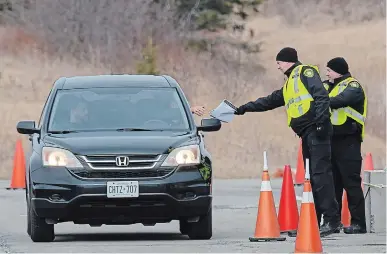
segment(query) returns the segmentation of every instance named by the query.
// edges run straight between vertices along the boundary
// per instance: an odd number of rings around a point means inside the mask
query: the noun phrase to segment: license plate
[[[138,181],[118,181],[114,182],[107,182],[107,197],[110,198],[121,198],[134,197],[138,197],[139,195],[139,185]]]

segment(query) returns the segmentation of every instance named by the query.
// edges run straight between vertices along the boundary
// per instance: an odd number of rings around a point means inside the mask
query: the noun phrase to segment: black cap
[[[286,48],[281,49],[277,55],[276,57],[276,61],[292,62],[295,63],[298,61],[298,57],[297,52],[294,48],[288,47],[284,47]]]
[[[349,72],[349,68],[347,63],[345,59],[342,57],[338,57],[334,58],[329,61],[328,60],[327,67],[328,67],[332,70],[342,75],[346,74]]]

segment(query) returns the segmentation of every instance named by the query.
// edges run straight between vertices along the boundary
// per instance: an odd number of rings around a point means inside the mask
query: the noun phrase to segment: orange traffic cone
[[[266,152],[265,150],[264,155],[264,170],[263,170],[261,187],[259,200],[258,211],[254,236],[249,238],[250,242],[269,241],[285,241],[286,238],[280,236],[280,232],[274,200],[268,170]]]
[[[348,206],[348,203],[346,191],[344,190],[343,194],[342,203],[341,217],[341,221],[343,225],[343,227],[349,227],[350,225],[351,218],[350,213]]]
[[[25,181],[26,172],[25,171],[25,159],[21,141],[19,138],[16,143],[16,148],[14,158],[13,172],[10,187],[6,189],[24,189],[26,188]]]
[[[295,253],[321,253],[323,252],[319,229],[316,213],[311,185],[310,181],[309,166],[309,159],[306,159],[306,173],[304,185],[303,198],[301,206],[300,218],[295,245]]]
[[[300,143],[298,151],[297,165],[297,169],[295,179],[295,185],[301,185],[304,183],[305,171],[303,158],[302,149],[302,140],[300,140]]]
[[[284,171],[284,175],[282,185],[281,195],[279,207],[278,219],[281,233],[292,231],[296,231],[297,229],[299,216],[298,212],[298,208],[296,198],[296,196],[293,183],[291,170],[290,165],[286,165]]]
[[[372,155],[371,153],[367,153],[365,159],[365,170],[374,170],[373,159],[372,160]]]

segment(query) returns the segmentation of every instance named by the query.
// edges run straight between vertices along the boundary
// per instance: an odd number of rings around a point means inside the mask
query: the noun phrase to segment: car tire
[[[185,220],[181,219],[183,220],[180,220],[179,224],[180,228],[180,231],[182,235],[187,235],[189,232],[191,227],[190,223]]]
[[[29,220],[31,232],[30,233],[30,237],[33,242],[51,242],[54,240],[55,236],[54,229],[54,225],[52,224],[48,224],[46,223],[44,218],[41,218],[37,216],[33,209],[29,205]]]
[[[212,208],[210,208],[207,214],[203,216],[200,217],[199,221],[194,223],[190,223],[190,227],[189,230],[188,235],[190,239],[201,240],[207,240],[211,238],[212,236]]]
[[[30,215],[28,211],[29,207],[29,205],[27,205],[27,234],[30,235],[31,235],[31,224]]]
[[[26,188],[26,206],[27,210],[26,208],[27,212],[26,210],[27,214],[27,234],[30,235],[31,235],[31,224],[30,220],[29,207],[30,206],[29,203],[28,192],[28,188]]]

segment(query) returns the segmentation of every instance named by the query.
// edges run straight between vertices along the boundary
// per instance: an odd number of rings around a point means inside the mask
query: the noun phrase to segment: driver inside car
[[[89,108],[86,102],[75,96],[62,95],[57,102],[55,106],[57,109],[50,127],[50,129],[56,131],[73,130],[77,130],[84,129],[88,125],[89,119]]]
[[[86,103],[82,101],[75,106],[75,107],[71,109],[70,114],[70,124],[81,124],[87,122],[88,122],[89,118],[88,111],[88,107]]]

